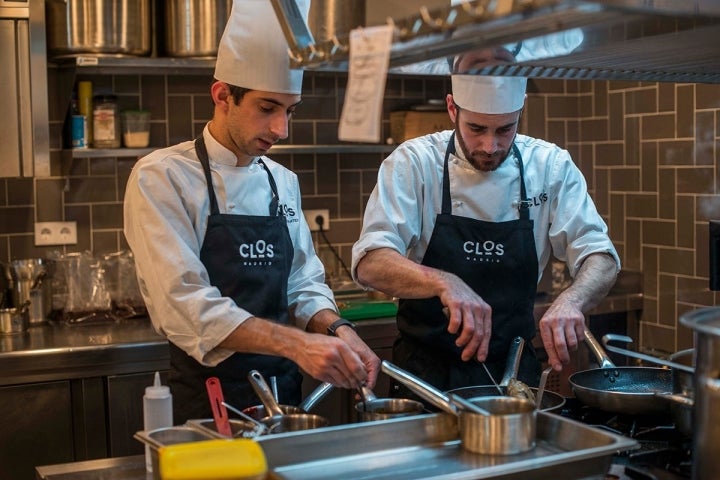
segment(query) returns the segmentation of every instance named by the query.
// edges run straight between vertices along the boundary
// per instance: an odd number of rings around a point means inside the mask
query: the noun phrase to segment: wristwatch
[[[336,333],[337,329],[343,326],[347,326],[355,330],[356,328],[355,324],[349,320],[342,318],[340,318],[334,322],[329,326],[327,328],[327,334],[333,336],[337,336]]]

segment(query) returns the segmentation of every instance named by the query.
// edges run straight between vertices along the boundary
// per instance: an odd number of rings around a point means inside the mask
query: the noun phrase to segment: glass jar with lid
[[[92,144],[94,148],[119,148],[121,144],[121,129],[119,113],[116,95],[98,95],[94,97],[93,116],[93,142]]]

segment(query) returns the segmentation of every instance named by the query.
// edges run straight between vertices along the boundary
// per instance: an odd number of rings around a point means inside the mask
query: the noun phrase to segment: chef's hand
[[[456,275],[445,272],[443,276],[446,286],[439,296],[444,308],[446,315],[449,319],[447,331],[452,334],[459,334],[456,340],[456,346],[463,348],[461,355],[462,361],[469,361],[474,357],[479,361],[484,362],[488,353],[492,322],[492,309],[478,294]]]
[[[355,386],[357,388],[364,385],[371,389],[375,387],[378,374],[380,371],[381,360],[363,340],[358,335],[352,328],[341,328],[336,331],[337,336],[347,343],[354,352],[359,356],[365,367],[367,374],[365,382]]]
[[[370,382],[371,375],[374,375],[373,383],[376,377],[380,360],[373,362],[370,356],[375,354],[364,352],[362,356],[354,350],[351,344],[339,337],[332,337],[324,334],[308,333],[304,338],[304,342],[300,346],[299,355],[294,359],[303,370],[313,377],[321,381],[328,382],[338,387],[349,389],[355,389],[361,384]],[[372,372],[367,366],[368,361],[376,369]]]
[[[572,302],[560,296],[551,305],[539,322],[539,327],[544,347],[548,355],[548,363],[557,371],[562,370],[562,366],[568,364],[570,360],[570,351],[575,351],[579,343],[584,340],[585,319],[581,310]]]

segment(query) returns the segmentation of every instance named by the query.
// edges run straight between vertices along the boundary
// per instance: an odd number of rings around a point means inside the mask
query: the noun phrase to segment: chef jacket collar
[[[216,140],[209,131],[209,123],[204,127],[203,134],[209,159],[211,163],[235,167],[237,164],[237,158],[235,154]],[[260,157],[254,157],[252,161],[249,165],[239,168],[246,168],[252,165],[257,164]]]

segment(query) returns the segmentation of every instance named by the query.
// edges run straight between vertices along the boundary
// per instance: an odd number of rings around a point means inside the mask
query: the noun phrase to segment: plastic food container
[[[150,112],[142,110],[129,110],[121,112],[123,141],[124,146],[130,148],[144,148],[148,146],[150,142]]]
[[[240,480],[258,480],[265,479],[268,470],[266,458],[260,445],[253,440],[240,438],[234,439],[217,439],[210,434],[188,426],[175,426],[148,431],[137,432],[135,437],[150,447],[153,465],[152,478],[156,480],[188,480],[192,479],[217,480],[235,479]]]

